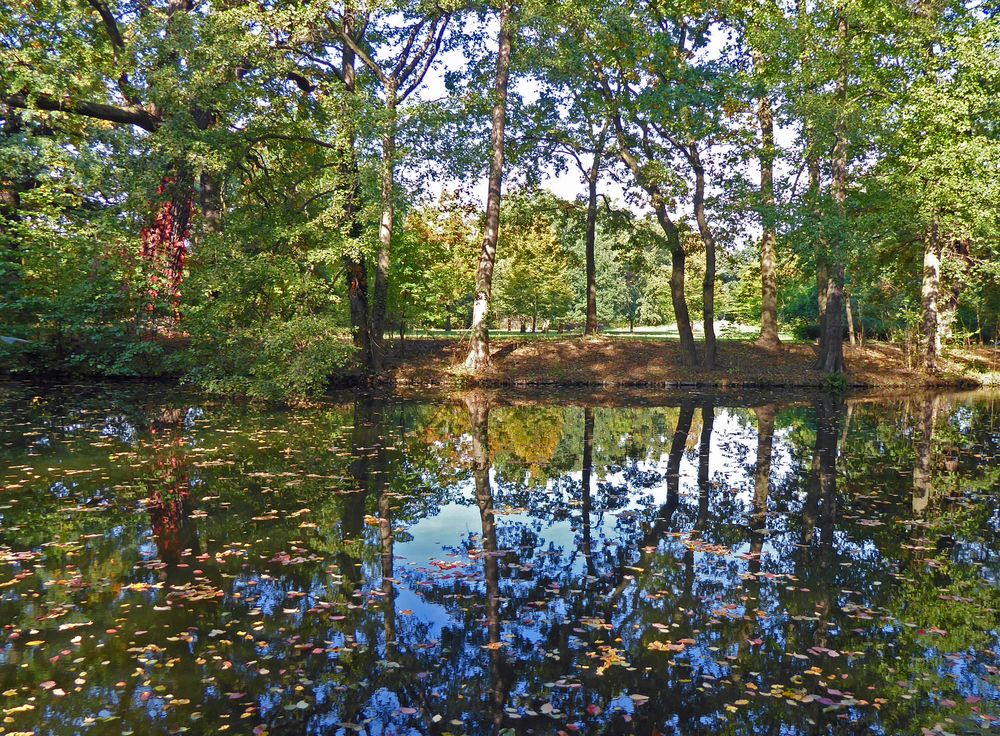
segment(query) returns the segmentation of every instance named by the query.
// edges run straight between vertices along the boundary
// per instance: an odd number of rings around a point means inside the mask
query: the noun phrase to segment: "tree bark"
[[[464,367],[473,372],[480,372],[490,367],[488,320],[492,289],[492,281],[498,238],[505,145],[505,130],[511,57],[513,8],[509,0],[501,5],[494,106],[492,117],[491,154],[485,233],[476,278],[476,290],[472,319],[470,348]]]
[[[376,367],[372,347],[369,317],[367,264],[363,254],[353,254],[349,252],[342,257],[347,284],[351,324],[354,343],[360,353],[364,372],[369,377],[375,373]],[[360,218],[360,174],[357,159],[355,132],[352,127],[348,134],[349,141],[346,160],[340,171],[347,179],[345,212],[350,238],[355,239],[360,237],[362,229]],[[353,95],[356,90],[356,54],[346,42],[343,46],[341,76],[346,92]],[[356,31],[356,11],[349,3],[345,8],[343,25],[345,33],[353,37]]]
[[[616,114],[613,118],[618,144],[618,153],[620,158],[631,171],[636,181],[648,194],[657,219],[666,237],[671,256],[671,276],[670,281],[671,299],[683,354],[689,366],[697,366],[698,360],[684,289],[685,271],[685,255],[677,226],[670,218],[665,197],[659,186],[649,181],[642,166],[637,158],[628,147],[626,134],[620,116]],[[630,315],[630,332],[634,324],[634,315]],[[610,92],[606,92],[609,101],[614,102]]]
[[[716,362],[716,338],[714,326],[714,302],[716,271],[716,248],[714,235],[708,222],[705,204],[705,173],[696,142],[692,140],[689,144],[690,157],[695,174],[694,209],[699,232],[705,249],[706,266],[703,282],[703,323],[705,346],[704,367],[709,370],[714,369]]]
[[[214,172],[204,171],[199,176],[199,202],[202,215],[202,238],[222,232],[222,202],[218,176]]]
[[[671,254],[671,267],[670,288],[672,305],[677,325],[682,352],[686,356],[689,366],[696,366],[699,362],[684,290],[685,278],[685,262],[686,258],[680,238],[679,230],[676,225],[669,217],[664,203],[658,202],[655,208],[658,220],[667,237],[668,247]]]
[[[856,345],[856,339],[850,292],[845,287],[844,294],[844,301],[849,343],[852,347]]]
[[[597,300],[596,271],[596,256],[597,196],[597,189],[599,173],[600,152],[595,152],[593,164],[588,177],[588,202],[586,226],[586,271],[587,293],[585,335],[592,335],[598,333]]]
[[[835,94],[837,110],[834,126],[835,141],[832,159],[832,193],[838,217],[840,234],[830,250],[830,270],[826,291],[825,315],[821,326],[818,369],[828,374],[844,372],[843,345],[843,292],[845,276],[844,255],[845,247],[843,230],[846,225],[846,197],[848,153],[847,124],[847,96],[848,74],[847,64],[848,42],[848,29],[847,20],[842,11],[837,20],[838,50],[840,57],[840,68],[837,76]]]
[[[374,298],[372,308],[372,334],[375,365],[376,369],[380,369],[384,358],[384,339],[388,301],[388,285],[395,210],[394,191],[395,158],[396,152],[396,103],[397,92],[394,81],[390,80],[386,87],[386,99],[385,106],[388,119],[386,123],[387,128],[383,136],[383,155],[381,185],[381,203],[382,211],[379,235],[380,245],[376,262]]]
[[[934,222],[925,237],[924,242],[922,289],[921,288],[922,306],[923,369],[930,374],[938,372],[937,363],[941,345],[939,325],[938,298],[940,286],[942,248],[937,223]]]
[[[760,173],[760,211],[762,230],[760,263],[761,273],[761,330],[756,344],[766,347],[776,347],[779,343],[777,319],[776,252],[776,232],[774,223],[775,211],[774,170],[775,151],[773,111],[769,95],[765,91],[758,100],[758,119],[761,135],[761,147],[759,157]],[[755,56],[755,65],[760,69],[763,64],[763,55],[757,52]]]

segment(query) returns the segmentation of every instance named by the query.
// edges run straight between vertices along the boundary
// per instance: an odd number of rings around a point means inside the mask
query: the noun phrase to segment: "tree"
[[[545,152],[569,161],[579,173],[586,188],[585,253],[585,299],[584,334],[597,334],[598,327],[596,245],[598,213],[598,185],[613,153],[609,149],[612,139],[612,123],[600,87],[590,75],[588,60],[580,51],[578,35],[579,25],[572,17],[573,10],[558,7],[554,12],[542,15],[535,47],[525,49],[525,55],[531,55],[533,70],[543,88],[537,108],[541,108],[541,121],[535,124],[540,130],[535,133]]]
[[[492,289],[493,272],[496,254],[500,220],[501,189],[503,177],[506,115],[511,59],[511,50],[514,31],[514,9],[512,0],[502,0],[499,13],[499,36],[496,69],[494,109],[492,117],[491,150],[487,207],[484,237],[477,271],[471,330],[470,350],[464,364],[466,369],[472,372],[482,372],[490,366],[488,319]]]
[[[495,310],[498,314],[530,319],[532,332],[536,331],[539,317],[548,321],[559,320],[566,315],[572,303],[573,293],[570,283],[571,258],[558,238],[558,234],[550,218],[534,209],[532,201],[516,196],[511,204],[510,214],[505,216],[500,235],[502,254],[496,265]]]
[[[386,324],[391,253],[395,220],[395,178],[397,162],[397,131],[399,124],[399,108],[421,85],[441,48],[449,27],[450,15],[435,6],[430,9],[404,7],[402,20],[393,8],[371,17],[369,13],[364,20],[365,36],[377,36],[388,49],[388,59],[378,60],[386,52],[378,47],[371,53],[364,48],[367,37],[360,44],[342,21],[338,31],[343,42],[370,70],[382,88],[384,109],[382,140],[382,165],[380,187],[381,215],[379,229],[379,248],[376,261],[374,297],[371,307],[371,329],[373,344],[374,369],[379,370],[385,349],[383,341]],[[374,26],[378,19],[387,27],[379,33]]]

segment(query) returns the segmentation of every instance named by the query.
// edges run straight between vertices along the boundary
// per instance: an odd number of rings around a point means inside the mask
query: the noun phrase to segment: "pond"
[[[38,386],[0,386],[0,732],[48,734],[494,734],[861,734],[983,733],[1000,731],[1000,396],[982,393],[881,397],[734,393],[604,397],[471,393],[450,398],[343,397],[313,408],[279,410],[209,399],[168,385]]]

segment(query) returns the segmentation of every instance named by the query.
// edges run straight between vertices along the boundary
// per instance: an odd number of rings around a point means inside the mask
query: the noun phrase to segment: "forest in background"
[[[489,329],[594,332],[611,327],[673,324],[691,367],[715,367],[717,320],[760,325],[760,344],[776,346],[781,335],[819,340],[818,367],[831,375],[844,371],[843,342],[863,338],[903,343],[931,375],[948,343],[996,343],[1000,310],[1000,9],[994,1],[771,0],[629,0],[378,2],[195,0],[15,0],[0,9],[0,366],[14,372],[67,371],[110,376],[181,374],[208,388],[275,398],[316,394],[337,374],[381,371],[392,337],[430,328],[469,337],[468,372],[489,368]],[[551,175],[579,176],[581,197],[568,201],[543,188]],[[475,194],[488,181],[485,209]]]

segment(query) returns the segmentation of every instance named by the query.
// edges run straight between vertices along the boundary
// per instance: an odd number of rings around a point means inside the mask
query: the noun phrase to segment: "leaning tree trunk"
[[[381,190],[381,200],[382,212],[379,235],[380,245],[376,261],[374,298],[372,308],[372,328],[373,354],[376,370],[381,367],[384,355],[384,339],[388,301],[388,285],[392,240],[394,228],[394,187],[396,136],[396,102],[397,92],[394,84],[390,82],[386,89],[386,100],[387,128],[383,137],[383,156]]]
[[[705,348],[704,367],[709,370],[714,369],[716,362],[716,338],[714,322],[714,304],[716,269],[716,248],[714,235],[708,222],[705,205],[705,172],[698,151],[696,142],[692,140],[688,145],[695,174],[694,207],[696,219],[702,241],[705,248],[706,267],[703,282],[703,321]]]
[[[843,292],[845,277],[844,256],[845,246],[843,230],[846,224],[846,197],[848,146],[846,124],[847,86],[848,82],[847,59],[848,30],[846,17],[841,12],[838,22],[838,33],[840,64],[835,95],[838,108],[834,128],[835,143],[832,160],[832,193],[840,223],[838,241],[833,244],[830,272],[826,290],[825,313],[821,328],[818,368],[825,373],[839,373],[844,371],[843,342]]]
[[[588,202],[586,226],[586,272],[587,294],[585,334],[589,335],[596,334],[598,330],[596,273],[596,236],[597,214],[597,189],[599,172],[600,152],[595,152],[593,164],[588,176]]]
[[[761,272],[761,330],[756,344],[767,347],[776,347],[779,343],[777,319],[776,254],[776,234],[774,222],[775,212],[774,167],[775,151],[773,111],[770,98],[766,92],[760,96],[758,104],[758,118],[761,134],[761,147],[759,157],[760,173],[760,210],[762,230],[760,262]],[[761,54],[756,54],[755,61],[759,66],[763,63]]]
[[[503,2],[500,14],[499,44],[495,88],[495,100],[492,117],[491,154],[485,232],[476,279],[476,290],[472,319],[470,348],[464,367],[473,372],[479,372],[489,367],[490,363],[488,317],[492,291],[492,281],[498,238],[504,158],[504,138],[511,56],[512,28],[512,2]]]
[[[689,366],[698,365],[698,357],[689,313],[684,290],[685,278],[685,255],[678,228],[668,215],[665,204],[656,201],[655,206],[657,218],[666,235],[671,256],[670,294],[682,351]]]
[[[923,369],[932,375],[938,371],[938,361],[941,345],[939,325],[938,297],[940,289],[941,263],[941,244],[936,221],[925,237],[923,260],[922,295],[922,311]]]

